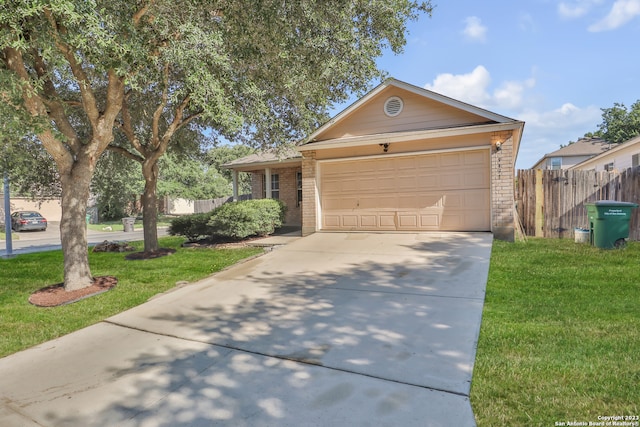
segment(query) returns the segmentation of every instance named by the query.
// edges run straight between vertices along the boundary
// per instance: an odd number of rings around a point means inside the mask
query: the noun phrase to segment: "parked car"
[[[35,230],[40,230],[44,231],[47,227],[47,221],[39,212],[31,211],[21,211],[15,212],[11,215],[11,226],[14,231]]]

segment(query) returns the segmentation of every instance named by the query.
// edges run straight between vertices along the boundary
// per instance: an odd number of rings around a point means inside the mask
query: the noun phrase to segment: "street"
[[[18,255],[27,253],[60,249],[61,245],[59,223],[57,222],[49,222],[48,227],[46,231],[28,231],[13,233],[12,248],[12,255]],[[137,229],[133,232],[115,231],[97,231],[88,229],[87,234],[88,245],[93,246],[106,240],[113,241],[143,241],[143,229]],[[0,257],[7,257],[6,242],[3,238],[0,242]],[[167,228],[158,228],[158,236],[163,236],[167,235]]]

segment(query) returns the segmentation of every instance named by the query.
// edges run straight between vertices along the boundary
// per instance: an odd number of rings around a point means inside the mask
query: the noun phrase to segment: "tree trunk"
[[[142,169],[145,180],[145,188],[142,197],[143,214],[144,252],[156,252],[159,248],[157,229],[157,183],[159,172],[159,168],[157,160],[151,160],[147,159],[142,164]]]
[[[93,282],[88,259],[88,250],[86,228],[86,212],[90,189],[91,171],[88,162],[77,161],[68,173],[61,174],[62,194],[62,213],[60,227],[61,244],[64,255],[64,286],[66,291],[71,291],[90,286]]]

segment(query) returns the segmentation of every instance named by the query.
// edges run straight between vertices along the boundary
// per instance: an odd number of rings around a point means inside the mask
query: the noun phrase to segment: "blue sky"
[[[627,107],[640,98],[640,0],[519,0],[515,1],[493,0],[434,0],[436,6],[432,17],[424,16],[410,24],[405,51],[402,55],[385,54],[377,63],[392,77],[487,109],[526,122],[516,168],[529,168],[545,154],[596,129],[601,120],[601,108],[612,107],[615,102],[624,103]]]

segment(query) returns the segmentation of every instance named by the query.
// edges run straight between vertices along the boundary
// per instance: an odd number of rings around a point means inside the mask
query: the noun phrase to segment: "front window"
[[[279,175],[277,174],[271,174],[271,198],[275,199],[279,199]],[[263,176],[263,198],[266,198],[266,176]]]
[[[613,171],[614,169],[614,163],[612,162],[610,163],[609,163],[604,166],[604,170],[607,171]]]
[[[553,170],[560,170],[562,167],[562,158],[558,157],[554,158],[551,158],[550,161],[550,169]]]
[[[632,167],[634,167],[634,168],[640,165],[640,154],[635,154],[633,155],[632,156]]]

